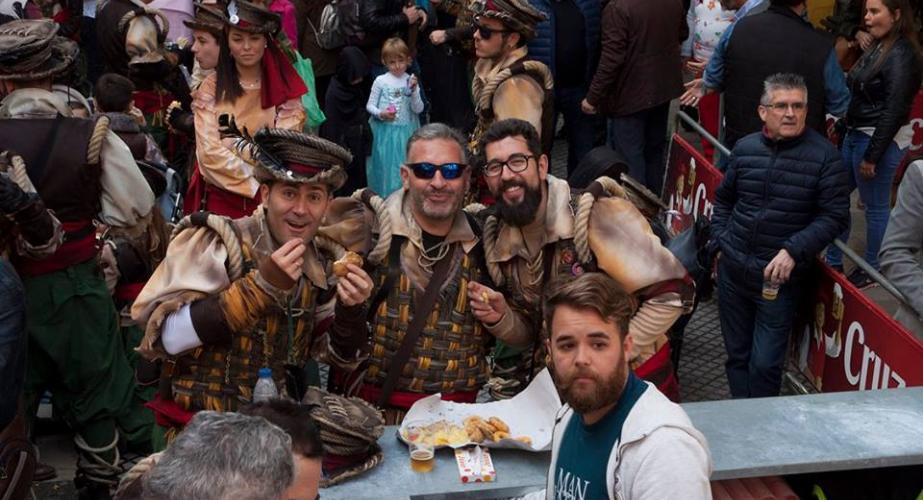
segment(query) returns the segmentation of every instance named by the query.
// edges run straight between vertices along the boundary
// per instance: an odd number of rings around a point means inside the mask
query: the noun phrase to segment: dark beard
[[[618,363],[616,371],[607,379],[602,380],[591,374],[577,372],[566,379],[555,371],[553,365],[550,365],[552,375],[563,401],[573,408],[575,412],[582,415],[616,403],[624,390],[628,375],[628,369],[623,357]],[[595,389],[591,394],[576,394],[572,387],[575,379],[579,376],[592,376],[596,380]]]
[[[495,195],[497,211],[500,218],[503,222],[515,227],[523,227],[533,222],[538,212],[542,199],[541,187],[533,188],[521,182],[514,182],[508,181],[501,184],[498,194]],[[506,203],[502,194],[508,187],[520,186],[524,188],[524,195],[523,199],[519,204],[512,206]]]

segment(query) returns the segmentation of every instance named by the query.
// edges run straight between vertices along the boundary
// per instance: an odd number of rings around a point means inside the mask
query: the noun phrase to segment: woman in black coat
[[[353,154],[353,159],[347,168],[348,180],[339,194],[347,195],[367,185],[366,174],[366,159],[370,152],[372,141],[365,104],[368,99],[368,92],[364,80],[369,71],[369,62],[361,49],[347,45],[340,53],[337,63],[337,71],[327,90],[324,109],[327,119],[320,128],[320,136],[346,148]]]

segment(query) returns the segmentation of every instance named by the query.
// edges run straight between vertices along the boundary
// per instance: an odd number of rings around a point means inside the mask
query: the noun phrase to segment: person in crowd
[[[527,43],[535,37],[537,24],[545,19],[545,15],[526,0],[474,0],[470,6],[475,22],[474,43],[477,60],[472,81],[472,95],[478,120],[475,130],[471,137],[471,145],[475,145],[493,122],[508,118],[519,118],[529,122],[540,132],[544,152],[550,152],[554,134],[553,113],[553,94],[554,82],[550,69],[542,62],[529,60]]]
[[[8,48],[0,65],[0,149],[15,149],[29,166],[29,178],[46,204],[62,222],[66,242],[47,258],[16,261],[16,268],[25,285],[29,347],[25,397],[27,410],[33,415],[42,392],[50,388],[57,413],[75,430],[78,451],[77,482],[84,495],[107,498],[109,481],[120,472],[117,449],[120,440],[141,451],[150,446],[152,416],[133,400],[134,380],[120,343],[117,314],[102,277],[98,273],[95,219],[101,220],[114,233],[133,239],[146,230],[155,199],[127,146],[108,127],[108,118],[92,120],[72,118],[66,105],[50,91],[53,78],[71,64],[77,53],[77,44],[56,35],[57,27],[49,20],[12,22],[0,26],[0,46]]]
[[[734,20],[735,12],[724,7],[722,2],[711,0],[692,0],[687,11],[687,23],[690,36],[682,43],[681,54],[685,62],[684,69],[695,78],[700,78],[723,33],[727,30]],[[719,113],[719,94],[711,93],[702,97],[698,103],[698,118],[703,127],[714,137],[718,137]],[[703,152],[706,158],[711,159],[714,155],[714,146],[708,141],[703,138],[701,142]]]
[[[225,15],[219,7],[203,4],[196,4],[195,19],[184,21],[184,25],[192,31],[192,42],[191,51],[194,57],[193,71],[190,77],[190,86],[194,96],[204,79],[213,74],[218,64],[222,41],[224,37],[224,28],[227,23]],[[185,109],[179,101],[174,101],[169,106],[165,117],[171,129],[190,138],[194,137],[194,115],[189,107]]]
[[[21,403],[23,384],[26,368],[27,341],[25,291],[22,283],[9,259],[40,259],[54,253],[63,240],[63,227],[34,192],[26,174],[23,159],[2,151],[0,155],[0,248],[0,470],[13,471],[0,476],[0,490],[9,494],[11,500],[27,499],[35,465],[36,454],[26,435],[26,419]],[[24,186],[18,185],[14,178],[20,179]]]
[[[899,187],[896,205],[892,211],[879,256],[883,275],[904,295],[904,300],[894,317],[923,342],[923,282],[923,261],[920,250],[923,246],[923,161],[917,160],[909,165]]]
[[[184,21],[184,25],[191,30],[192,42],[191,50],[194,55],[195,66],[192,76],[192,86],[193,90],[197,89],[203,80],[213,73],[218,65],[224,28],[226,21],[224,14],[220,9],[214,6],[203,4],[196,4],[196,14],[194,19]]]
[[[254,3],[256,3],[266,8],[271,12],[275,13],[279,16],[281,23],[281,30],[297,50],[300,39],[298,35],[299,33],[296,7],[291,0],[260,0]]]
[[[852,97],[845,119],[848,130],[842,144],[842,154],[850,175],[851,185],[858,187],[860,200],[865,207],[866,223],[866,243],[865,260],[876,270],[879,266],[878,255],[888,222],[890,207],[891,189],[896,169],[910,146],[914,134],[913,127],[907,122],[913,102],[920,88],[923,68],[919,43],[916,38],[913,10],[909,0],[867,0],[866,5],[865,23],[874,40],[872,45],[852,68],[847,79]],[[842,251],[831,245],[826,254],[827,263],[843,272]],[[857,268],[849,276],[850,282],[861,288],[873,283],[866,272]],[[839,238],[845,242],[849,240],[849,228]]]
[[[323,49],[318,42],[316,29],[320,26],[321,16],[325,7],[329,4],[329,0],[292,0],[296,11],[297,30],[301,38],[291,40],[304,58],[310,59],[315,78],[315,86],[318,98],[322,107],[326,108],[324,101],[327,91],[337,72],[340,51]],[[351,170],[349,176],[351,181],[354,176]],[[326,115],[328,110],[324,109]]]
[[[764,124],[763,131],[744,136],[734,147],[731,162],[716,194],[709,248],[718,253],[718,292],[720,321],[728,356],[726,370],[732,398],[777,396],[779,392],[783,365],[794,315],[802,286],[818,253],[846,227],[849,221],[846,173],[839,151],[821,134],[806,126],[809,91],[804,78],[793,74],[775,74],[766,79],[758,113]]]
[[[306,117],[300,98],[308,90],[273,38],[280,28],[279,16],[260,6],[242,0],[231,4],[235,13],[229,11],[215,74],[208,76],[197,90],[192,106],[195,118],[196,165],[185,200],[187,213],[204,210],[234,218],[249,216],[259,204],[259,183],[253,174],[254,166],[234,153],[233,141],[220,138],[221,115],[229,115],[240,129],[254,133],[264,127],[301,131]]]
[[[840,66],[845,71],[849,71],[862,54],[869,48],[874,40],[864,25],[863,17],[865,0],[840,0],[835,3],[832,15],[821,20],[821,24],[835,37],[835,48]]]
[[[681,407],[665,398],[654,385],[641,380],[629,370],[629,354],[632,350],[632,338],[628,331],[634,308],[634,299],[605,274],[587,273],[575,278],[559,278],[552,283],[545,297],[544,317],[550,332],[545,340],[555,383],[565,403],[555,421],[551,460],[548,473],[546,495],[549,500],[583,498],[653,499],[657,498],[712,499],[709,478],[713,467],[706,439],[693,425]]]
[[[609,142],[613,149],[621,153],[629,164],[631,176],[659,196],[664,182],[666,133],[670,101],[682,93],[682,71],[680,55],[680,44],[688,34],[681,2],[677,0],[636,0],[628,2],[609,2],[603,10],[601,25],[602,29],[602,53],[586,97],[581,104],[583,111],[589,114],[601,113],[609,119]]]
[[[419,40],[418,60],[421,72],[421,81],[425,95],[429,96],[429,121],[446,124],[464,133],[470,133],[475,123],[474,105],[471,100],[470,89],[470,64],[472,53],[471,48],[473,32],[468,24],[459,29],[459,24],[463,23],[467,12],[467,0],[444,0],[430,3],[434,13],[435,24],[428,36]]]
[[[725,96],[725,144],[732,148],[738,140],[744,136],[761,130],[762,122],[752,110],[759,107],[761,83],[769,76],[778,73],[792,73],[800,75],[805,79],[812,102],[817,103],[808,110],[807,125],[823,134],[826,130],[826,114],[841,118],[849,107],[850,95],[831,40],[825,35],[815,30],[803,16],[807,12],[806,0],[769,0],[768,9],[761,11],[767,0],[750,0],[737,10],[737,19],[724,33],[709,61],[702,78],[691,81],[679,101],[685,105],[696,105],[703,96],[711,92],[722,91]]]
[[[165,166],[166,162],[160,149],[152,137],[141,130],[144,118],[133,104],[132,95],[135,89],[134,85],[131,80],[124,76],[113,73],[108,73],[101,76],[95,85],[96,91],[95,103],[97,114],[108,116],[110,129],[123,140],[130,149],[135,160]]]
[[[382,197],[386,197],[401,186],[400,167],[404,162],[407,141],[420,126],[419,114],[423,112],[424,105],[417,76],[406,73],[411,61],[410,50],[404,41],[399,38],[391,38],[386,40],[381,51],[382,61],[389,70],[374,80],[366,107],[370,116],[369,121],[373,138],[372,153],[368,161],[366,172],[369,186]]]
[[[554,80],[554,99],[555,117],[563,116],[568,150],[567,159],[567,173],[573,173],[584,156],[596,145],[597,130],[603,126],[598,117],[584,113],[580,104],[586,95],[600,56],[600,32],[601,2],[597,0],[534,0],[534,6],[547,17],[536,26],[536,37],[528,43],[529,58],[542,62],[551,70]]]
[[[407,410],[419,399],[438,392],[447,400],[473,403],[488,376],[487,354],[490,337],[473,313],[464,284],[486,280],[476,221],[461,209],[471,176],[464,136],[444,124],[429,124],[417,130],[407,143],[407,160],[400,168],[403,188],[384,200],[364,194],[377,216],[379,232],[376,246],[367,256],[376,286],[370,306],[371,349],[364,381],[359,390],[360,397],[382,408],[387,425],[400,423]]]
[[[290,487],[295,476],[292,451],[292,438],[282,429],[261,417],[228,412],[205,411],[196,415],[186,428],[162,454],[157,462],[143,477],[143,498],[162,500],[252,500],[289,499],[282,494]]]
[[[324,453],[320,430],[311,416],[311,407],[306,405],[279,398],[260,403],[256,403],[243,408],[241,413],[264,418],[269,422],[285,431],[291,437],[294,469],[294,476],[291,484],[282,495],[282,500],[316,500],[322,472],[322,460]]]
[[[366,161],[372,152],[372,136],[367,112],[363,104],[368,102],[365,84],[365,76],[369,71],[369,63],[361,49],[349,46],[342,49],[336,64],[337,71],[335,77],[328,85],[325,102],[325,112],[327,119],[321,127],[320,136],[344,147],[352,153],[352,160],[347,167],[348,180],[342,189],[343,193],[347,195],[367,186]]]
[[[483,212],[485,218],[483,240],[488,271],[495,287],[481,283],[469,283],[469,293],[476,298],[486,293],[487,300],[471,300],[473,313],[499,341],[494,354],[494,384],[489,388],[495,397],[509,397],[525,387],[536,352],[508,347],[505,342],[517,345],[536,345],[541,337],[541,294],[553,278],[577,276],[586,271],[600,269],[640,300],[641,307],[632,318],[627,334],[633,339],[631,352],[626,353],[632,370],[660,385],[672,397],[678,400],[678,387],[673,376],[666,333],[680,315],[691,308],[694,292],[692,282],[683,266],[654,236],[646,219],[633,204],[622,196],[608,196],[595,199],[593,195],[573,192],[567,182],[548,174],[549,160],[541,151],[538,132],[524,120],[509,119],[494,123],[481,138],[482,166],[485,181],[496,201],[491,210]]]
[[[171,241],[166,257],[133,304],[132,317],[147,328],[138,352],[150,359],[164,359],[169,368],[165,376],[171,388],[150,405],[156,411],[160,425],[175,430],[186,424],[195,411],[209,409],[233,412],[241,402],[251,400],[260,368],[269,368],[279,392],[299,400],[305,388],[303,368],[310,358],[325,355],[327,362],[345,369],[353,368],[367,336],[364,303],[373,287],[370,277],[354,264],[338,281],[332,274],[332,255],[339,247],[329,239],[314,238],[323,219],[331,227],[349,227],[356,234],[365,223],[360,202],[348,199],[332,202],[332,193],[345,182],[344,166],[350,161],[349,153],[337,145],[316,137],[281,129],[263,129],[250,139],[235,131],[239,155],[253,155],[263,203],[251,216],[230,220],[212,215],[191,217],[193,228],[182,231]]]

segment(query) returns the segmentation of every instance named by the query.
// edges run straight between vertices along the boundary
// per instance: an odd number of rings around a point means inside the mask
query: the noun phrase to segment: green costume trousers
[[[25,390],[26,400],[34,410],[42,393],[46,388],[52,392],[54,412],[85,439],[90,447],[104,447],[113,441],[117,427],[131,450],[141,452],[150,448],[153,415],[136,395],[133,373],[126,358],[119,326],[119,318],[105,284],[97,269],[97,262],[93,259],[57,272],[24,279],[27,305],[28,360]]]

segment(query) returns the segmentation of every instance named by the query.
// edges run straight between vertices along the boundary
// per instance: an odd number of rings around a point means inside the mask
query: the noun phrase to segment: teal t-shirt
[[[576,414],[571,417],[563,434],[554,471],[555,477],[554,500],[591,500],[607,498],[606,469],[613,446],[620,440],[623,425],[632,408],[647,388],[645,383],[630,372],[624,391],[615,406],[599,421],[591,425],[585,425],[581,416]]]

